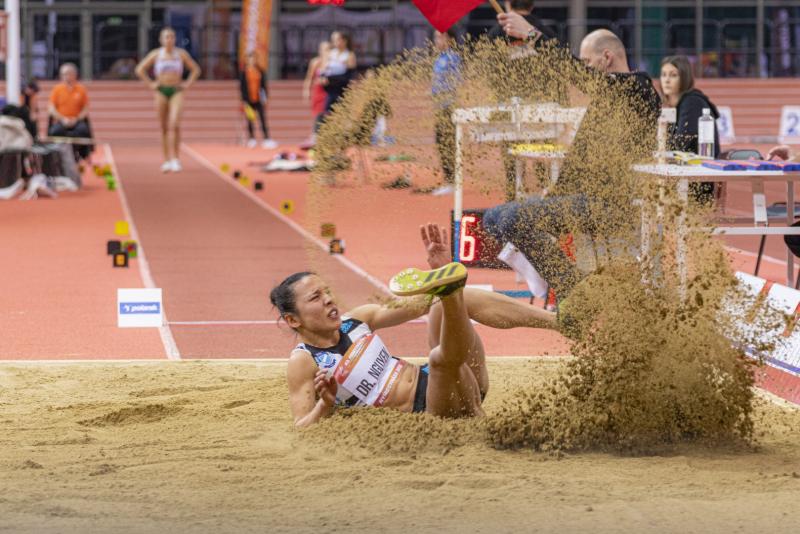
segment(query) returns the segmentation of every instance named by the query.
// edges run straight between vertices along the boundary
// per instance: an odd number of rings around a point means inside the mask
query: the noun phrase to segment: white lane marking
[[[97,359],[87,360],[83,359],[63,360],[0,360],[0,368],[11,366],[26,366],[33,367],[41,365],[46,366],[81,363],[103,365],[148,364],[168,364],[168,360],[158,359],[115,359],[111,360]],[[256,364],[286,364],[289,359],[285,357],[277,357],[273,358],[218,358],[210,359],[194,358],[181,360],[181,365],[196,363],[219,365],[251,363]],[[567,361],[575,357],[568,355],[522,355],[518,356],[487,356],[487,360],[501,362],[525,359],[545,362],[560,361]],[[422,357],[415,356],[413,357],[402,357],[402,359],[415,363],[424,363],[429,359]]]
[[[199,163],[211,171],[219,178],[236,189],[244,195],[307,239],[315,244],[325,252],[329,252],[329,244],[319,239],[301,226],[275,209],[254,193],[237,182],[233,181],[218,169],[200,154],[186,144],[181,143],[181,148],[187,152]],[[387,286],[382,282],[342,255],[332,255],[333,258],[358,275],[366,279],[376,287],[387,294],[391,294]]]
[[[132,239],[136,241],[138,247],[137,252],[137,256],[138,264],[143,285],[147,288],[157,288],[152,276],[146,257],[143,245],[134,222],[124,190],[122,179],[115,162],[111,148],[109,144],[105,144],[104,147],[108,161],[112,168],[117,184],[117,189],[123,210],[124,217],[129,222],[129,232]],[[167,358],[171,360],[181,360],[180,352],[170,329],[165,309],[163,310],[164,326],[159,327],[159,333],[165,352]]]
[[[167,324],[178,326],[226,326],[249,325],[276,325],[283,321],[273,320],[220,320],[218,321],[171,321]],[[408,321],[402,324],[427,324],[427,320],[423,318],[421,319],[415,319]]]
[[[724,246],[725,250],[748,257],[753,258],[757,258],[757,253],[752,252],[741,249],[731,246]],[[781,265],[785,267],[787,262],[786,259],[781,259],[770,256],[766,255],[762,255],[762,261],[769,263]],[[800,266],[795,266],[797,270]]]

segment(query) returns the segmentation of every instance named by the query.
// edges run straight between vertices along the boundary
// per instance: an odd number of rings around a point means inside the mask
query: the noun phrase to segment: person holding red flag
[[[463,17],[468,13],[484,2],[484,0],[413,0],[414,4],[437,31],[444,33]],[[496,1],[491,1],[498,13],[502,12]]]

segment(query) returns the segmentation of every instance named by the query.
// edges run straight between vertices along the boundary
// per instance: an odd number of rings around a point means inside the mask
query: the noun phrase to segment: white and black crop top
[[[407,363],[390,355],[378,337],[374,334],[366,323],[344,316],[340,328],[340,338],[338,343],[332,347],[320,348],[304,343],[297,344],[296,350],[303,350],[309,352],[320,369],[327,370],[335,376],[338,382],[337,405],[346,407],[371,405],[381,407],[397,384],[402,371]],[[349,356],[347,351],[353,347]],[[341,361],[348,354],[348,359]]]

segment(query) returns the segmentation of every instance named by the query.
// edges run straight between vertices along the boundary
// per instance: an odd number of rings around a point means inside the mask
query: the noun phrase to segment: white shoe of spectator
[[[52,198],[56,198],[58,194],[47,186],[47,175],[41,174],[36,174],[30,178],[26,191],[19,199],[28,200],[36,199],[40,195],[46,196]]]
[[[173,169],[172,160],[168,160],[163,163],[160,168],[162,173],[164,173],[171,172]]]
[[[174,172],[178,172],[182,171],[182,166],[180,162],[176,157],[175,159],[171,160],[171,170]]]
[[[25,185],[25,181],[20,178],[13,184],[9,186],[4,188],[0,188],[0,200],[8,200],[12,198],[16,195],[23,189]]]
[[[279,145],[277,142],[271,139],[265,139],[262,143],[262,145],[261,145],[263,149],[274,149],[278,147]]]
[[[257,142],[256,139],[252,138],[247,141],[246,146],[249,148],[254,148],[257,146]]]
[[[53,179],[54,187],[57,192],[67,191],[72,192],[76,192],[79,188],[75,181],[68,177],[64,176],[57,176]]]

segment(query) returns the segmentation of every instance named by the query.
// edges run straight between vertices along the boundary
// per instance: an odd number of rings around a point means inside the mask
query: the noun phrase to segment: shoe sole
[[[408,268],[394,276],[391,280],[389,286],[390,291],[398,296],[411,296],[423,294],[435,295],[444,292],[449,286],[466,280],[468,272],[465,266],[457,262],[452,262],[440,268],[427,271],[414,268]]]

